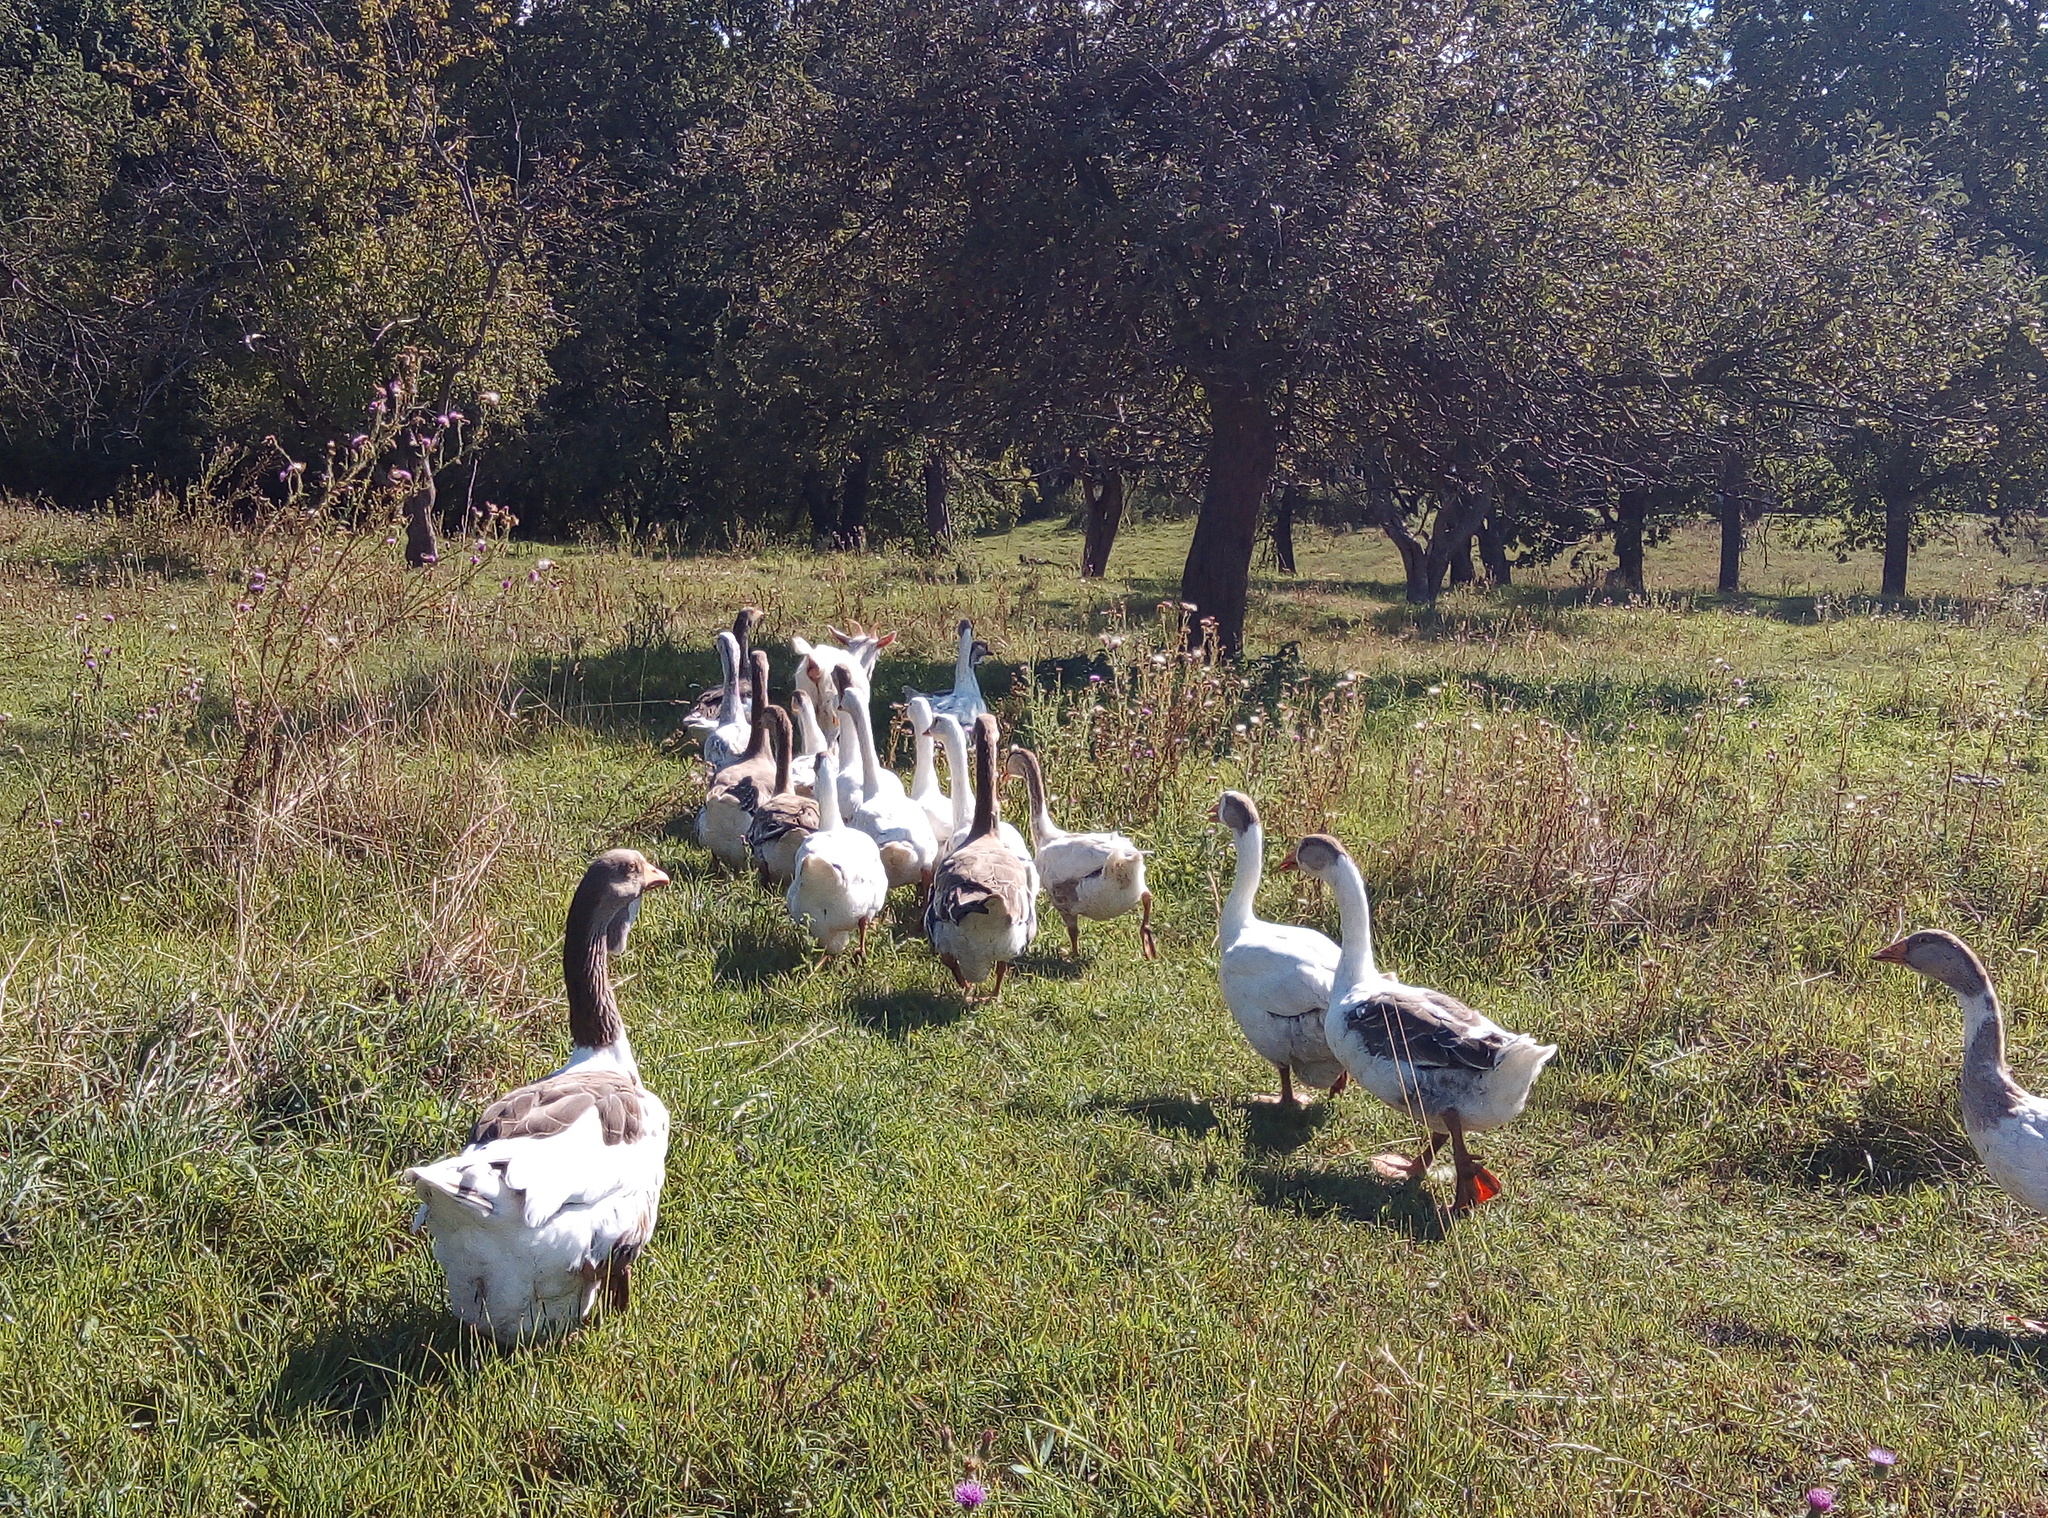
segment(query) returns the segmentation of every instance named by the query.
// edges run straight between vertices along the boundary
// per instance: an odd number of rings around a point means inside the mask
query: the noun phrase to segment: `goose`
[[[949,693],[928,695],[904,688],[905,700],[921,696],[928,701],[933,711],[951,716],[965,728],[971,726],[975,719],[989,710],[975,674],[975,665],[991,656],[988,644],[975,638],[971,621],[964,619],[958,625],[958,647],[953,688]]]
[[[1071,955],[1078,957],[1078,920],[1110,921],[1137,908],[1141,914],[1139,928],[1143,958],[1156,959],[1157,945],[1150,924],[1152,894],[1146,886],[1144,856],[1131,839],[1117,832],[1072,833],[1058,828],[1050,818],[1041,764],[1033,750],[1012,746],[1005,772],[1025,780],[1031,809],[1030,823],[1034,859],[1044,890],[1068,929]]]
[[[908,790],[909,798],[924,808],[931,823],[935,837],[943,845],[948,844],[956,825],[954,803],[938,783],[934,762],[935,739],[931,729],[933,712],[928,699],[920,695],[913,695],[907,700],[906,713],[914,737],[914,762],[912,778]]]
[[[850,822],[865,800],[870,781],[879,793],[897,802],[908,799],[901,777],[875,764],[870,775],[869,757],[874,751],[872,727],[867,704],[869,684],[844,665],[834,667],[829,682],[832,687],[830,699],[837,724],[835,743],[840,806],[843,817]],[[856,691],[861,701],[857,713],[845,705],[844,690]]]
[[[752,718],[748,746],[730,763],[716,772],[696,820],[696,838],[719,862],[735,872],[744,871],[749,865],[747,838],[755,807],[770,793],[777,765],[769,746],[769,706],[767,696],[768,655],[756,649],[751,658]]]
[[[1327,936],[1311,928],[1262,921],[1254,911],[1263,869],[1263,829],[1259,811],[1249,795],[1225,790],[1211,814],[1232,833],[1236,863],[1232,886],[1221,911],[1219,977],[1224,1001],[1254,1050],[1279,1070],[1282,1106],[1296,1106],[1295,1078],[1335,1096],[1348,1085],[1348,1071],[1330,1050],[1324,1028],[1332,981],[1342,951]]]
[[[461,1153],[404,1172],[420,1200],[412,1231],[426,1230],[445,1274],[450,1308],[465,1324],[507,1344],[560,1336],[583,1324],[599,1306],[616,1311],[628,1307],[633,1266],[653,1232],[664,1178],[670,1116],[661,1100],[644,1087],[609,979],[610,956],[623,950],[645,892],[669,884],[669,877],[638,852],[621,848],[597,856],[585,873],[569,908],[563,951],[572,1051],[567,1063],[550,1075],[510,1092],[485,1110]]]
[[[874,839],[848,826],[834,806],[822,803],[818,808],[818,825],[797,849],[785,901],[791,917],[811,935],[825,954],[831,957],[843,952],[857,930],[863,956],[869,922],[884,908],[889,883]],[[830,750],[818,757],[819,792],[828,797],[836,792],[836,765]]]
[[[1013,853],[999,838],[996,775],[997,728],[994,719],[984,712],[974,723],[975,812],[967,839],[938,863],[924,917],[927,936],[971,1003],[974,999],[973,986],[994,973],[996,981],[990,996],[999,995],[1008,964],[1028,946],[1036,930],[1037,871],[1030,859]]]
[[[1961,939],[1943,930],[1922,929],[1881,948],[1873,957],[1879,962],[1900,965],[1947,986],[1957,997],[1964,1015],[1964,1052],[1960,1077],[1960,1101],[1965,1130],[1992,1180],[2013,1198],[2037,1212],[2048,1213],[2048,1101],[2021,1089],[2005,1060],[2005,1017],[1982,961]]]
[[[736,759],[750,740],[751,720],[741,693],[741,663],[737,640],[728,630],[717,634],[717,648],[725,675],[719,707],[708,728],[700,727],[702,754],[715,773]]]
[[[815,770],[817,757],[825,751],[828,741],[819,723],[811,697],[799,687],[794,691],[791,703],[801,745],[791,760],[791,784],[798,794],[809,797],[815,794]]]
[[[967,742],[960,724],[949,715],[940,714],[933,717],[933,732],[947,756],[953,820],[942,842],[942,855],[965,843],[970,833],[973,814],[972,785],[967,757]],[[997,834],[1004,846],[1021,859],[1035,864],[1029,844],[1014,825],[998,818]]]
[[[1419,1156],[1388,1154],[1375,1158],[1374,1168],[1389,1179],[1418,1180],[1447,1136],[1457,1165],[1454,1205],[1461,1211],[1499,1195],[1500,1181],[1466,1148],[1467,1133],[1494,1130],[1519,1115],[1540,1072],[1558,1050],[1510,1032],[1443,992],[1403,984],[1377,971],[1373,959],[1369,903],[1359,868],[1339,841],[1324,834],[1303,838],[1279,869],[1298,868],[1330,886],[1338,901],[1343,940],[1326,1017],[1327,1044],[1356,1080],[1376,1097],[1424,1123],[1430,1136]]]
[[[787,714],[772,705],[768,710],[771,746],[776,758],[774,790],[757,804],[745,839],[763,886],[786,888],[793,879],[796,855],[803,842],[818,826],[817,802],[796,792],[791,785],[791,725]]]
[[[838,649],[824,644],[814,645],[801,637],[792,639],[792,648],[798,657],[797,674],[798,687],[810,695],[821,725],[828,736],[837,737],[838,715],[832,681],[832,669],[845,666],[862,684],[869,684],[881,651],[895,641],[895,634],[868,635],[856,622],[850,636],[828,623],[828,633],[846,646]],[[841,763],[841,773],[846,773],[850,766]]]
[[[886,775],[895,787],[885,787],[873,739],[866,689],[843,667],[833,671],[843,719],[842,730],[852,730],[862,765],[860,800],[849,821],[855,829],[875,839],[890,887],[927,884],[938,857],[939,846],[923,806],[909,799],[896,775]]]
[[[730,677],[717,686],[704,690],[684,720],[685,726],[701,734],[709,731],[719,723],[718,715]],[[736,614],[731,631],[737,644],[737,666],[745,666],[751,652],[751,635],[763,614],[756,608],[747,605]],[[750,711],[745,708],[745,694],[740,692],[742,707],[737,714],[741,720],[749,719]]]

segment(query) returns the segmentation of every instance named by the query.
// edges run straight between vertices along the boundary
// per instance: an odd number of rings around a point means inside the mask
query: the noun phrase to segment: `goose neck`
[[[625,1041],[625,1029],[609,977],[608,936],[614,914],[609,897],[602,889],[581,888],[572,903],[564,938],[563,967],[572,1043],[579,1050],[599,1050],[619,1045]]]
[[[928,728],[914,735],[914,761],[911,788],[912,794],[922,796],[937,788],[933,741]]]
[[[965,737],[957,724],[949,720],[941,735],[947,754],[949,774],[949,795],[952,807],[954,833],[958,834],[969,828],[972,818],[971,782],[968,769]]]
[[[1053,823],[1049,811],[1047,793],[1041,765],[1036,755],[1027,749],[1013,749],[1013,753],[1019,758],[1025,781],[1030,809],[1029,820],[1035,847],[1043,848],[1046,843],[1063,835]]]
[[[1338,903],[1342,940],[1340,958],[1333,980],[1332,997],[1361,981],[1377,975],[1372,942],[1371,907],[1362,876],[1355,862],[1344,856],[1328,879]]]
[[[1223,904],[1220,928],[1224,943],[1232,942],[1247,929],[1252,921],[1263,872],[1263,827],[1254,823],[1234,837],[1235,869],[1232,886]]]
[[[843,714],[851,723],[859,756],[861,793],[864,799],[873,800],[880,790],[878,758],[865,693],[856,685],[849,691],[850,705],[843,709]]]
[[[816,832],[829,832],[838,830],[844,823],[838,799],[838,767],[832,750],[828,745],[816,758],[813,789],[816,800],[818,819]]]
[[[995,780],[996,748],[990,719],[982,718],[977,721],[974,736],[974,766],[975,804],[969,839],[978,839],[995,835],[998,829],[999,814]]]

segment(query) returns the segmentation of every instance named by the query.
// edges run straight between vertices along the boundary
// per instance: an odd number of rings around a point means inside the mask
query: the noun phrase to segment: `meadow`
[[[1377,538],[1306,534],[1297,580],[1259,573],[1245,663],[1225,669],[1180,657],[1170,604],[1187,524],[1134,525],[1102,582],[1078,581],[1079,534],[1037,523],[942,556],[663,553],[482,539],[409,576],[386,541],[283,518],[240,526],[186,502],[142,502],[121,516],[0,510],[0,1513],[942,1514],[971,1474],[997,1514],[1800,1514],[1818,1486],[1848,1515],[2048,1515],[2048,1226],[1985,1181],[1956,1115],[1959,1019],[1951,997],[1868,958],[1903,925],[1945,924],[1974,941],[2004,990],[2022,1082],[2048,1085],[2042,823],[2048,812],[2048,562],[1958,537],[1918,556],[1912,604],[1874,601],[1876,569],[1766,538],[1742,598],[1710,595],[1712,542],[1691,532],[1652,554],[1648,603],[1608,605],[1569,567],[1416,612]],[[876,687],[944,688],[955,618],[975,618],[1011,735],[1039,749],[1066,825],[1117,825],[1150,848],[1162,957],[1144,963],[1131,921],[1086,929],[1078,965],[1053,924],[995,1003],[966,1009],[903,909],[863,962],[814,970],[777,900],[720,875],[684,840],[702,783],[675,723],[715,669],[710,634],[751,601],[783,682],[789,636],[855,620],[898,632]],[[500,1353],[456,1330],[397,1173],[456,1146],[483,1100],[556,1062],[566,1043],[557,955],[567,896],[591,853],[626,843],[672,872],[623,956],[621,1000],[648,1080],[676,1115],[663,1217],[627,1313],[558,1348]],[[1206,810],[1226,785],[1261,800],[1273,851],[1312,828],[1341,834],[1366,870],[1382,962],[1562,1046],[1522,1119],[1483,1147],[1507,1195],[1452,1219],[1446,1183],[1390,1188],[1366,1162],[1413,1131],[1358,1092],[1286,1115],[1216,992],[1212,938],[1229,849]],[[1269,875],[1262,915],[1336,926],[1315,887]]]

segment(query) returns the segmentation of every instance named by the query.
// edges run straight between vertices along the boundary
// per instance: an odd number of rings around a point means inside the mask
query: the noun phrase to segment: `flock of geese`
[[[1050,898],[1078,955],[1079,920],[1108,921],[1138,910],[1143,955],[1156,958],[1142,850],[1121,832],[1067,832],[1054,825],[1040,762],[1017,746],[999,763],[1000,733],[974,672],[989,650],[962,621],[953,690],[939,695],[904,691],[916,752],[910,784],[878,763],[869,702],[877,660],[894,636],[830,630],[835,643],[792,642],[798,660],[789,711],[768,701],[769,659],[749,644],[759,615],[749,607],[716,640],[726,678],[685,719],[712,770],[695,837],[724,866],[782,891],[789,915],[827,957],[857,951],[896,888],[920,893],[924,934],[971,1004],[992,977],[991,997],[1036,932],[1038,892]],[[623,951],[645,894],[670,878],[637,851],[615,848],[591,862],[570,903],[562,953],[572,1052],[563,1067],[488,1106],[460,1153],[405,1172],[421,1201],[413,1225],[430,1233],[455,1315],[504,1344],[557,1337],[629,1301],[632,1267],[651,1236],[666,1173],[668,1110],[643,1082],[610,982],[610,957]],[[1218,925],[1221,994],[1250,1045],[1278,1071],[1281,1104],[1294,1106],[1298,1082],[1336,1096],[1354,1081],[1425,1130],[1417,1152],[1376,1155],[1373,1168],[1391,1181],[1420,1181],[1447,1142],[1454,1161],[1456,1210],[1497,1197],[1502,1186],[1466,1142],[1515,1119],[1556,1047],[1510,1031],[1440,990],[1406,984],[1377,966],[1365,880],[1341,841],[1319,833],[1302,838],[1277,867],[1321,880],[1338,904],[1340,939],[1255,915],[1264,857],[1264,827],[1252,797],[1225,790],[1211,814],[1233,837],[1236,871]],[[2003,1015],[1980,960],[1953,934],[1923,929],[1876,954],[1953,989],[1965,1012],[1964,1125],[1993,1179],[2022,1203],[2048,1213],[2048,1102],[2024,1092],[2005,1063]],[[1000,818],[999,776],[1025,784],[1030,839]],[[943,752],[950,789],[939,785],[936,756]]]

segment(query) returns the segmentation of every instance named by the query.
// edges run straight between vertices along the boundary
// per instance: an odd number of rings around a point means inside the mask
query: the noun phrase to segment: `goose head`
[[[924,736],[929,733],[933,719],[933,710],[929,700],[925,696],[918,695],[910,698],[906,707],[906,713],[913,735]]]
[[[960,654],[970,669],[991,656],[992,651],[987,643],[975,637],[971,620],[961,619],[957,629]]]
[[[1876,962],[1901,965],[1947,986],[1961,997],[1982,996],[1989,988],[1989,979],[1981,961],[1961,939],[1943,930],[1925,929],[1913,932],[1877,951],[1873,957]]]
[[[589,865],[572,902],[570,938],[603,939],[608,953],[622,953],[645,892],[670,885],[670,877],[638,851],[621,848],[601,853]],[[579,924],[583,934],[575,932]]]
[[[1280,872],[1300,871],[1327,883],[1341,861],[1349,859],[1348,852],[1340,841],[1328,835],[1310,835],[1303,838],[1275,868]]]
[[[1237,791],[1225,791],[1211,810],[1210,817],[1228,828],[1234,836],[1240,837],[1251,829],[1261,825],[1261,819],[1256,805],[1249,796]]]

